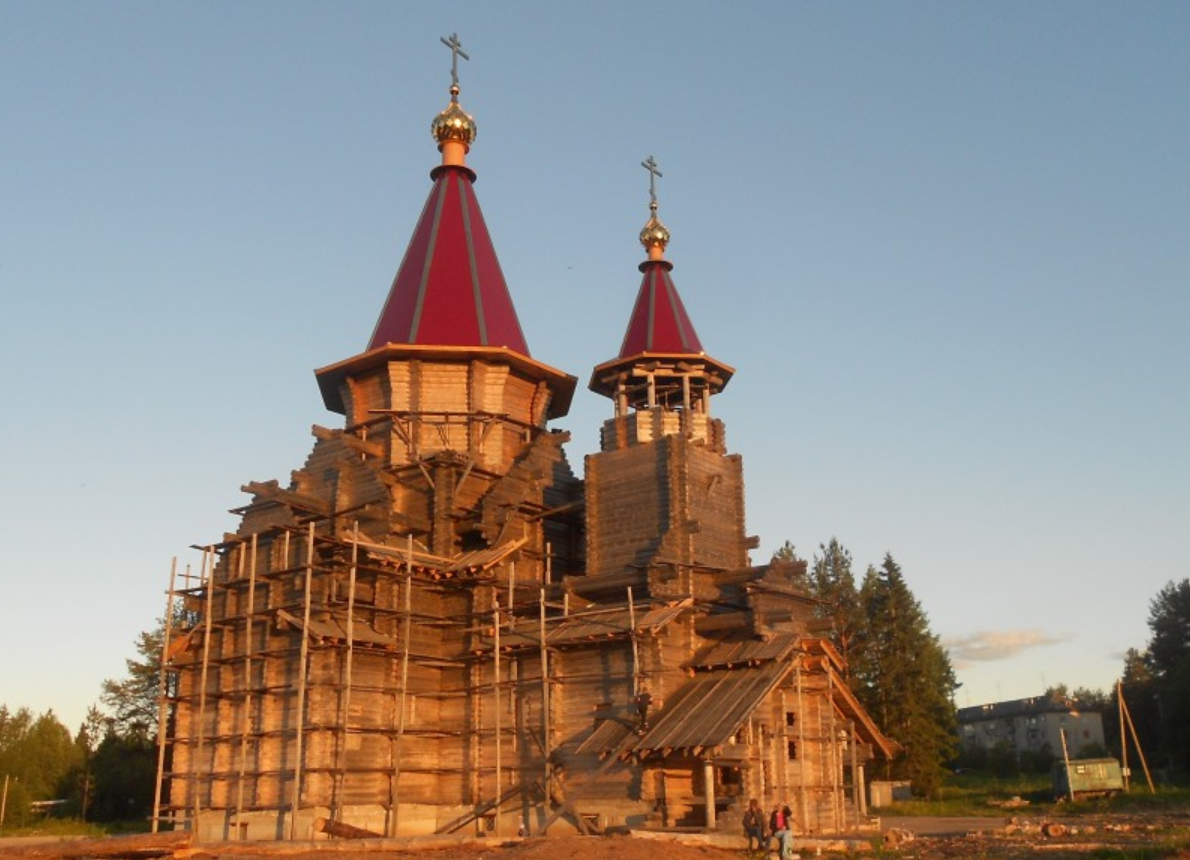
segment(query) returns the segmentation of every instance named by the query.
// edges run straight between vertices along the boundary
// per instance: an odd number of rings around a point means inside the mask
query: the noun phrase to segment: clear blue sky
[[[480,198],[533,355],[580,378],[617,352],[639,280],[637,233],[648,215],[648,176],[639,161],[654,154],[675,279],[707,350],[738,373],[714,405],[745,465],[750,532],[760,536],[759,563],[787,539],[807,556],[835,535],[854,554],[857,577],[891,551],[959,670],[959,705],[1038,694],[1049,683],[1107,688],[1119,674],[1124,649],[1146,645],[1148,603],[1165,582],[1190,576],[1190,230],[1190,4],[1177,2],[637,3],[4,2],[0,2],[0,341],[4,410],[0,434],[0,703],[57,711],[73,728],[163,609],[171,557],[198,566],[192,549],[232,531],[247,480],[288,479],[312,445],[308,427],[342,420],[324,410],[311,370],[363,351],[426,194],[437,157],[428,124],[448,100],[450,56],[438,38],[457,31],[472,61],[461,63],[462,101],[480,127],[471,157]],[[560,427],[573,432],[570,457],[579,472],[611,404],[583,389]]]

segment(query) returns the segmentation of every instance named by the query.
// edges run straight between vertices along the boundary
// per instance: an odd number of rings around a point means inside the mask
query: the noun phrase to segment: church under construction
[[[424,207],[365,351],[315,371],[324,404],[343,421],[313,428],[312,452],[287,482],[248,483],[237,531],[205,549],[201,573],[172,576],[163,663],[159,771],[154,824],[189,829],[201,840],[331,838],[336,835],[525,834],[699,827],[737,832],[749,797],[790,805],[795,834],[851,831],[864,820],[863,775],[866,762],[898,753],[843,682],[843,661],[812,624],[813,603],[797,588],[791,563],[751,564],[745,526],[743,468],[711,406],[735,371],[706,353],[676,289],[653,182],[640,286],[618,354],[593,369],[588,388],[612,401],[599,446],[576,476],[563,449],[569,436],[548,426],[567,413],[578,380],[531,357],[473,187],[475,174],[466,163],[476,126],[458,102],[458,39],[448,39],[455,61],[450,103],[431,124],[441,154]]]

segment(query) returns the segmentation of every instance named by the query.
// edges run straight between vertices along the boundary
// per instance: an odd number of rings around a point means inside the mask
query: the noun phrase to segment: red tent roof
[[[663,260],[651,260],[641,264],[643,279],[621,348],[619,358],[626,358],[643,353],[698,354],[704,351],[670,275],[671,264]]]
[[[529,357],[529,352],[473,187],[474,173],[464,166],[441,165],[432,172],[434,183],[370,340],[368,351],[390,343],[430,346],[505,347]]]

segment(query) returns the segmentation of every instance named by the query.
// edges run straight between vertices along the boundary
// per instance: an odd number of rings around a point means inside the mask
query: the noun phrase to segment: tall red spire
[[[663,257],[670,238],[670,232],[658,218],[655,179],[662,175],[652,155],[641,164],[650,172],[650,217],[640,234],[641,244],[646,248],[648,259],[639,265],[643,277],[618,357],[595,368],[588,388],[616,400],[617,415],[629,409],[661,407],[706,410],[708,396],[721,390],[734,372],[732,368],[707,356],[670,275],[673,265]]]
[[[469,58],[456,37],[441,40],[452,50],[451,104],[436,117],[430,128],[442,154],[442,163],[431,172],[434,183],[370,340],[369,351],[390,343],[411,345],[505,347],[526,356],[530,355],[473,186],[476,174],[466,166],[465,157],[477,133],[475,122],[459,105],[457,57]]]
[[[352,386],[369,375],[383,374],[389,365],[408,361],[476,362],[509,367],[516,374],[542,384],[543,396],[534,402],[546,418],[565,416],[576,384],[575,378],[531,358],[474,189],[475,173],[466,165],[466,155],[477,135],[474,119],[459,106],[458,57],[469,59],[455,35],[441,40],[452,50],[452,80],[450,104],[432,121],[431,132],[441,153],[441,163],[431,171],[433,185],[364,353],[315,371],[326,406],[333,411],[349,415],[350,420],[366,420],[366,414],[355,414],[363,400],[354,396]]]
[[[473,187],[474,174],[464,166],[443,165],[433,170],[434,183],[376,325],[368,349],[374,349],[389,343],[427,345],[480,346],[505,346],[526,356],[530,354]]]

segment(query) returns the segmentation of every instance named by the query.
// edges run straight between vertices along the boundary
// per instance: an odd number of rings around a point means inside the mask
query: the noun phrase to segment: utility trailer
[[[1124,790],[1122,771],[1119,762],[1113,758],[1098,758],[1055,762],[1052,769],[1053,790],[1055,798],[1076,799],[1098,796],[1111,796]]]

